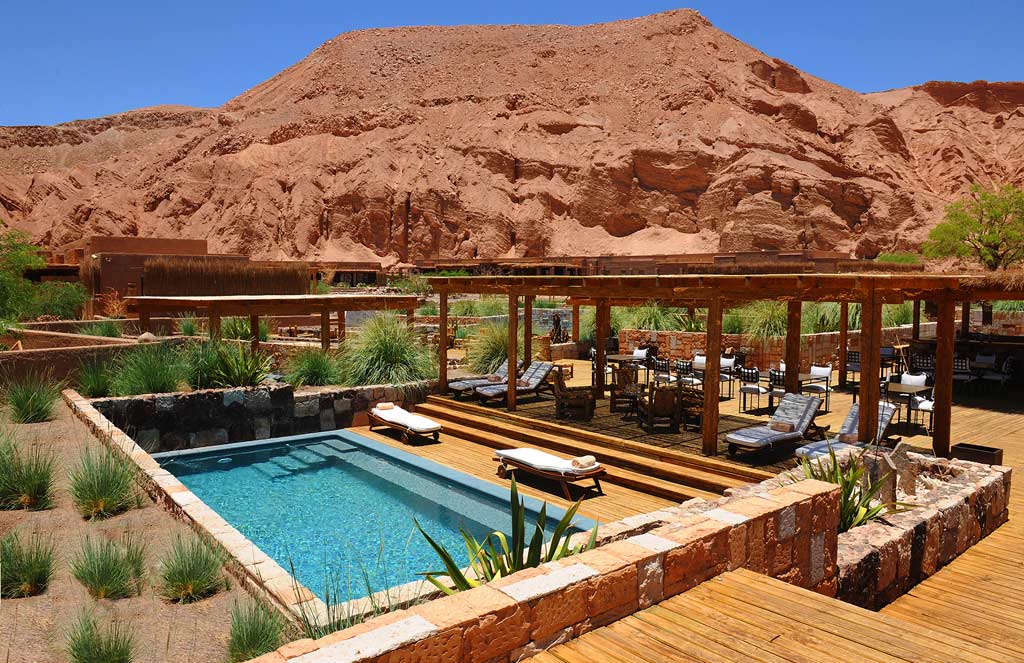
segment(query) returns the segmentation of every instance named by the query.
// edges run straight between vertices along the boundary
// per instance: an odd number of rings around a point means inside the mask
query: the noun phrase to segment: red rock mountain
[[[721,32],[694,11],[682,11],[587,27],[525,26],[439,27],[372,30],[344,34],[323,44],[302,61],[217,109],[158,107],[54,126],[0,128],[0,218],[53,247],[90,233],[208,238],[213,249],[267,258],[365,259],[380,256],[390,262],[435,257],[668,253],[759,248],[832,248],[864,255],[916,245],[971,182],[1024,182],[1024,83],[940,83],[863,95],[806,74]]]

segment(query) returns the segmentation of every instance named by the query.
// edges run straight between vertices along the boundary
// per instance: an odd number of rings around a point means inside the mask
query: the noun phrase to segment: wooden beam
[[[507,352],[508,362],[508,380],[507,407],[508,411],[515,411],[517,406],[516,399],[517,394],[516,390],[518,379],[518,374],[515,368],[518,361],[518,296],[514,293],[510,293],[508,297],[508,348]],[[525,357],[523,361],[528,361]]]
[[[529,362],[533,360],[532,344],[533,326],[533,309],[534,295],[528,295],[524,297],[523,317],[524,323],[524,361]]]
[[[960,334],[961,338],[966,340],[968,338],[970,329],[970,319],[971,303],[969,299],[962,302],[961,321],[961,330]]]
[[[448,295],[447,291],[443,290],[439,292],[439,336],[438,347],[439,353],[438,360],[439,364],[438,383],[438,393],[442,395],[446,394],[448,390],[447,367],[447,349],[448,307]]]
[[[802,303],[798,301],[789,301],[787,305],[787,329],[785,351],[786,372],[785,377],[785,388],[787,393],[799,393],[801,322]]]
[[[913,303],[912,328],[912,340],[920,340],[921,309],[921,300],[915,299]]]
[[[703,386],[704,400],[702,420],[702,455],[716,455],[718,450],[719,404],[720,386],[720,364],[722,345],[722,303],[720,298],[709,302],[706,329],[706,361]]]
[[[322,350],[326,351],[330,350],[330,312],[324,309],[321,313],[321,327],[320,331],[321,341],[321,346]]]
[[[572,324],[571,339],[573,343],[578,343],[580,339],[580,305],[577,303],[573,303],[572,308]]]
[[[336,313],[338,319],[337,322],[337,334],[339,349],[344,340],[347,332],[346,323],[346,311],[343,309],[339,309]]]
[[[260,342],[259,335],[260,330],[259,323],[260,318],[259,315],[254,314],[249,316],[249,320],[251,343],[251,352],[255,353],[259,351],[259,346]]]
[[[597,398],[605,398],[605,377],[606,355],[607,339],[610,333],[610,305],[608,300],[601,300],[597,302],[595,320],[595,336],[594,341],[596,354],[595,361],[594,391]]]
[[[839,382],[839,386],[844,389],[847,385],[847,360],[846,355],[848,344],[848,336],[849,304],[846,302],[840,302],[839,340],[838,362]]]
[[[936,349],[934,383],[933,440],[933,452],[938,457],[950,457],[951,413],[953,385],[953,363],[955,347],[955,302],[951,299],[940,299],[938,303],[938,310],[936,330]]]
[[[860,400],[858,430],[859,442],[873,443],[876,437],[878,424],[878,410],[880,395],[879,379],[880,375],[881,315],[881,304],[872,298],[862,303],[860,348],[861,366],[859,390]]]

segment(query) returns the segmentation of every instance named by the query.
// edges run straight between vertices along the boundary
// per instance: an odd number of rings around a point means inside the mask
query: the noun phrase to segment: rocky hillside
[[[1024,83],[927,83],[919,87],[862,95],[805,74],[720,32],[694,11],[679,11],[627,21],[583,27],[515,26],[405,28],[348,33],[328,41],[299,63],[217,109],[159,107],[50,127],[0,127],[0,218],[52,246],[92,233],[210,238],[212,249],[269,258],[363,259],[380,256],[391,262],[433,257],[677,252],[766,248],[845,249],[864,256],[917,244],[941,217],[944,205],[974,181],[1024,183]]]

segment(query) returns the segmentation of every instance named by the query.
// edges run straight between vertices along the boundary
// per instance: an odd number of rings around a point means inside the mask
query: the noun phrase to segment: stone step
[[[289,475],[290,472],[277,464],[270,462],[253,463],[252,467],[257,471],[272,479],[281,478]]]

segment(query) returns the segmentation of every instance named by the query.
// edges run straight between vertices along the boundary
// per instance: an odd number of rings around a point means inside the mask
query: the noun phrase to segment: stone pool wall
[[[434,390],[436,381],[424,381],[397,386],[380,385],[350,388],[328,387],[309,387],[296,390],[287,383],[270,383],[253,388],[216,389],[125,397],[94,399],[91,405],[116,427],[130,433],[141,447],[152,453],[317,432],[368,424],[367,413],[377,402],[390,401],[408,406],[424,401]]]

